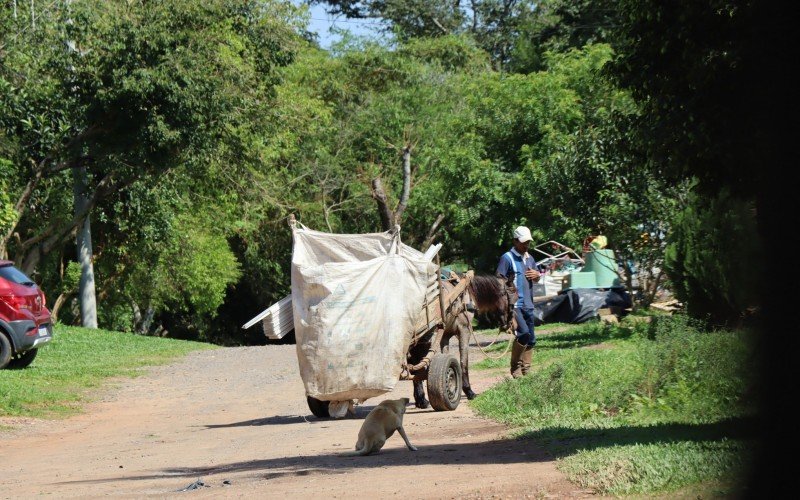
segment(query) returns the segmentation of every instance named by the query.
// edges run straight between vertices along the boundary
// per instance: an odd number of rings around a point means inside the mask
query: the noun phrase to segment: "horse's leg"
[[[451,327],[446,327],[441,339],[439,347],[439,353],[447,353],[449,349],[449,344],[450,340],[454,335],[454,330],[455,326],[454,323]]]
[[[415,407],[419,408],[424,409],[428,408],[429,402],[425,397],[423,382],[421,381],[414,380],[413,383],[414,401],[415,399]]]
[[[425,337],[422,341],[410,347],[407,358],[409,367],[420,363],[427,354],[430,347],[430,337]],[[415,376],[413,383],[413,394],[416,408],[428,408],[429,403],[425,396],[424,388],[422,380],[417,380]]]
[[[455,326],[458,330],[458,340],[459,344],[460,360],[462,371],[462,388],[469,401],[473,399],[478,395],[471,389],[469,379],[469,364],[468,359],[470,326],[468,317],[464,311],[459,316]]]

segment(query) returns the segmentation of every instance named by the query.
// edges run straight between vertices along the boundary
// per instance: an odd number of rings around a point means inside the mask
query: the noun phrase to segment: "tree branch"
[[[372,196],[376,201],[381,222],[382,227],[384,231],[392,230],[394,217],[388,203],[387,197],[382,185],[380,177],[376,177],[372,182]]]
[[[0,254],[5,254],[6,249],[9,239],[14,232],[25,211],[29,200],[42,178],[47,175],[71,168],[72,168],[84,158],[73,158],[62,162],[48,169],[47,165],[58,157],[64,152],[68,150],[87,138],[100,133],[102,129],[93,126],[88,128],[70,139],[67,143],[60,147],[56,147],[44,158],[35,165],[32,178],[28,182],[19,197],[15,205],[16,219],[0,240]]]
[[[403,168],[403,185],[400,200],[394,213],[394,224],[400,224],[400,220],[407,206],[411,187],[411,159],[411,145],[407,144],[402,150]]]
[[[14,209],[16,214],[15,219],[0,241],[0,255],[4,255],[9,240],[13,235],[18,224],[21,219],[31,195],[43,176],[46,163],[50,157],[44,159],[35,166],[33,178],[31,178],[23,190],[15,204]]]
[[[441,224],[445,218],[444,213],[440,213],[434,222],[429,229],[425,239],[422,244],[421,249],[424,253],[432,244],[434,239],[440,228]]]
[[[441,25],[439,21],[435,18],[432,18],[433,23],[439,28],[441,29],[444,34],[448,34],[449,32],[445,27]]]
[[[70,222],[66,224],[62,221],[54,223],[36,236],[29,239],[22,243],[18,252],[17,263],[21,263],[22,270],[27,274],[32,274],[41,257],[46,255],[64,238],[71,234],[85,218],[98,202],[112,193],[128,186],[138,179],[138,175],[134,175],[126,179],[115,182],[113,172],[106,175],[95,188],[92,197],[88,200],[83,210],[76,214]],[[36,249],[25,254],[25,252],[35,246]]]

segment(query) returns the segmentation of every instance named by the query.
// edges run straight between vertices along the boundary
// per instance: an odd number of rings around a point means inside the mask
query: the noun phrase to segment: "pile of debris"
[[[632,299],[621,284],[613,251],[606,249],[607,241],[604,236],[592,236],[584,242],[583,257],[571,248],[556,241],[552,240],[533,247],[531,251],[536,259],[542,278],[539,285],[534,285],[534,307],[535,321],[536,325],[550,322],[573,323],[581,323],[598,317],[604,321],[616,321],[619,316],[626,314],[632,306]]]
[[[650,303],[650,307],[662,311],[671,313],[682,310],[683,304],[676,299],[666,300],[668,301]]]

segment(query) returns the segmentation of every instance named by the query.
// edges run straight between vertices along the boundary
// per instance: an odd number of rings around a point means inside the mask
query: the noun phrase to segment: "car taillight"
[[[14,309],[29,309],[26,299],[22,297],[14,295],[8,295],[4,296],[0,296],[0,299]]]
[[[41,300],[41,306],[42,308],[46,307],[46,297],[43,291],[40,290]]]

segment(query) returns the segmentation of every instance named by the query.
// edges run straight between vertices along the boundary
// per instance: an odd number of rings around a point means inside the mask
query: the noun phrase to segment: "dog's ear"
[[[401,400],[404,406],[409,404],[410,399],[408,398],[401,398]]]

